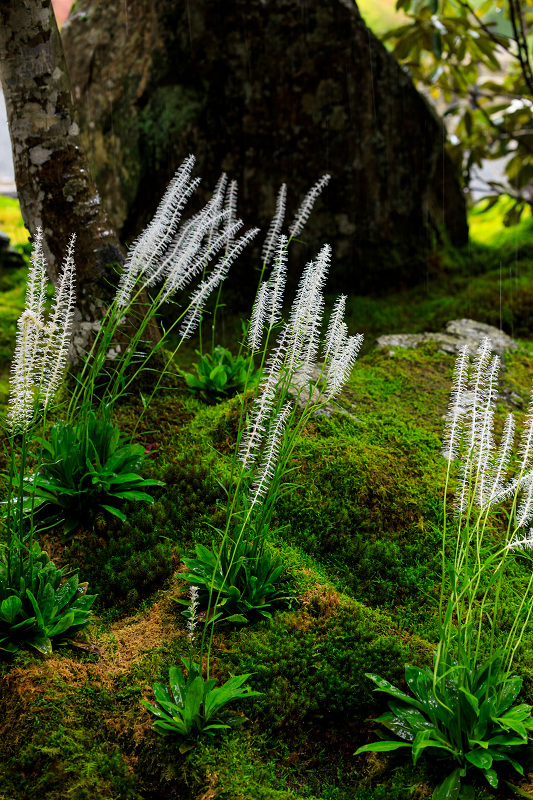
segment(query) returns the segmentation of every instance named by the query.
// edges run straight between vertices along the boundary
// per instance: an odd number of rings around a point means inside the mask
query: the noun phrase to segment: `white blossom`
[[[263,499],[267,493],[269,485],[275,473],[284,430],[289,416],[293,408],[292,403],[287,402],[280,411],[272,419],[264,452],[263,459],[256,478],[252,487],[251,508]]]
[[[289,228],[289,238],[292,239],[298,236],[303,229],[309,217],[316,200],[331,178],[330,174],[325,174],[314,185],[307,194],[299,208],[295,218]]]
[[[188,620],[187,624],[188,632],[188,638],[191,645],[193,644],[195,637],[194,633],[198,620],[198,594],[199,590],[197,585],[192,584],[189,589],[190,604],[188,608]]]
[[[262,251],[262,260],[265,265],[268,265],[271,256],[274,251],[283,223],[285,214],[287,188],[286,184],[282,184],[277,197],[276,205],[276,209],[265,240]]]
[[[46,407],[53,398],[60,382],[67,358],[70,341],[75,296],[73,252],[75,237],[71,238],[59,278],[59,282],[54,305],[48,323],[44,317],[44,299],[47,285],[46,266],[42,245],[42,231],[38,229],[35,239],[35,244],[27,286],[25,309],[17,323],[17,334],[15,350],[11,371],[10,392],[7,417],[8,424],[14,432],[25,431],[33,418],[36,400]]]
[[[201,317],[202,311],[209,296],[216,287],[224,280],[231,265],[245,247],[258,232],[258,229],[251,229],[229,247],[228,251],[218,263],[209,277],[202,281],[193,294],[191,298],[189,308],[182,324],[180,331],[183,338],[187,338],[192,334],[199,322]]]
[[[258,350],[261,345],[263,331],[266,315],[268,296],[270,288],[267,281],[263,281],[259,288],[253,305],[248,334],[248,345],[253,350]]]
[[[128,254],[116,294],[117,305],[122,308],[128,304],[133,289],[140,276],[145,276],[145,281],[150,281],[158,271],[159,261],[169,246],[177,228],[183,207],[198,184],[200,179],[189,180],[195,160],[191,154],[181,165],[168,187],[151,222],[135,241]]]
[[[455,366],[452,387],[446,420],[443,445],[442,449],[443,455],[450,460],[456,459],[459,455],[461,423],[467,410],[466,405],[466,394],[470,362],[468,346],[464,345],[460,350]]]
[[[340,393],[350,374],[355,362],[363,341],[363,334],[357,334],[354,336],[350,336],[336,357],[331,360],[327,371],[325,395],[326,399],[330,400]]]

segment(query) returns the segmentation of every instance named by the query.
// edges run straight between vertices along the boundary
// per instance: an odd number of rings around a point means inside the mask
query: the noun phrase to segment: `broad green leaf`
[[[44,635],[37,635],[27,640],[27,644],[33,647],[45,655],[52,655],[52,645],[49,638]]]
[[[189,731],[187,727],[181,720],[177,719],[171,723],[164,722],[158,718],[153,724],[154,729],[163,733],[178,733],[182,735],[188,735]]]
[[[5,599],[0,606],[0,617],[7,622],[10,623],[14,622],[16,617],[21,610],[22,606],[22,602],[19,597],[13,595]]]
[[[203,727],[202,730],[204,732],[212,730],[215,730],[230,729],[231,726],[226,724],[210,724]]]
[[[479,703],[477,698],[472,694],[465,689],[460,686],[459,690],[466,699],[475,715],[475,717],[479,717]]]
[[[497,723],[506,730],[511,730],[523,737],[524,741],[527,741],[527,731],[520,716],[514,715],[509,711],[507,714],[501,717],[491,717],[492,720]]]
[[[153,687],[154,694],[156,699],[159,704],[167,703],[173,705],[168,688],[162,684],[156,683]]]
[[[79,579],[77,573],[66,580],[55,592],[55,602],[59,609],[71,601],[75,597],[79,584]]]
[[[418,759],[424,750],[429,747],[433,747],[446,750],[452,753],[452,748],[449,744],[439,732],[434,730],[426,730],[418,731],[412,745],[412,754],[413,764],[416,765]]]
[[[486,769],[482,770],[484,775],[488,782],[493,788],[497,788],[498,784],[498,778],[496,772],[492,769]]]
[[[468,742],[469,746],[473,747],[477,746],[482,748],[486,750],[489,746],[490,742],[489,741],[485,741],[473,739],[468,739]]]
[[[365,673],[365,676],[374,682],[377,686],[379,691],[389,694],[398,699],[424,712],[424,706],[418,701],[410,697],[395,687],[386,680],[372,673]]]
[[[422,712],[405,704],[397,702],[391,701],[389,703],[389,707],[394,714],[405,721],[414,732],[427,729],[433,729],[433,725]]]
[[[47,631],[49,638],[53,637],[66,632],[71,627],[74,622],[75,618],[74,611],[64,615],[55,625],[52,629]]]
[[[405,741],[412,742],[415,736],[415,733],[408,723],[403,719],[394,715],[393,713],[387,712],[373,721],[380,723],[390,730],[397,736]]]
[[[44,588],[40,597],[39,602],[41,610],[45,623],[51,619],[52,612],[54,608],[55,598],[55,593],[51,584],[47,583]]]
[[[410,743],[389,741],[380,741],[382,742],[377,742],[360,747],[354,754],[355,755],[365,752],[387,752],[396,750],[405,747],[411,748],[412,746]]]
[[[440,786],[435,789],[432,796],[432,800],[458,800],[461,787],[460,769],[458,767],[446,778]]]
[[[118,518],[124,522],[127,520],[127,516],[120,510],[113,506],[106,504],[101,503],[101,508],[102,508]]]
[[[31,602],[37,623],[40,629],[44,632],[44,622],[42,614],[37,601],[33,594],[29,588],[27,588],[26,591],[27,596]]]
[[[488,751],[482,750],[475,750],[466,753],[465,758],[473,765],[478,768],[488,770],[492,765],[493,758]]]
[[[493,745],[516,746],[523,746],[524,742],[523,738],[512,734],[513,733],[500,733],[488,740],[489,746]]]
[[[129,490],[115,492],[114,490],[110,492],[111,495],[119,499],[134,500],[141,500],[149,502],[154,504],[154,498],[149,494],[145,492],[137,490],[131,490],[127,489]]]
[[[203,701],[204,693],[204,681],[202,677],[198,675],[189,687],[185,698],[185,702],[183,710],[183,717],[184,723],[188,731],[191,730],[194,721],[199,713],[201,705]]]
[[[169,680],[170,686],[175,703],[180,706],[184,706],[185,696],[185,688],[186,682],[182,672],[178,667],[174,666],[169,669]]]
[[[143,480],[139,474],[130,472],[131,473],[122,473],[116,474],[112,470],[103,474],[107,476],[112,477],[112,483],[117,484],[132,483],[130,484],[135,485],[142,482]]]

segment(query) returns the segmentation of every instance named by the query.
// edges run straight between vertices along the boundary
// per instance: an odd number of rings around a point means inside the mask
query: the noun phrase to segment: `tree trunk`
[[[33,236],[38,226],[43,228],[46,255],[51,279],[54,283],[71,234],[76,233],[75,259],[77,270],[77,307],[74,343],[78,351],[87,345],[95,321],[102,317],[105,305],[115,293],[109,264],[123,264],[124,258],[117,235],[101,204],[80,139],[61,39],[50,0],[0,0],[0,78],[4,92],[14,160],[15,176],[22,215],[26,226]],[[151,338],[157,338],[152,328]]]

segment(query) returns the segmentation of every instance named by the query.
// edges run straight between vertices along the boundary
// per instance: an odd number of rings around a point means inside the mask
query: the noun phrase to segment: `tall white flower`
[[[267,493],[276,468],[284,430],[288,419],[293,409],[293,403],[287,402],[280,411],[273,418],[270,425],[267,440],[264,451],[262,462],[252,488],[251,501],[251,507],[262,501]]]
[[[298,210],[294,220],[289,228],[289,238],[292,239],[299,235],[303,229],[309,217],[315,202],[322,191],[329,182],[331,175],[325,174],[319,179],[306,195]]]
[[[187,624],[188,632],[188,639],[191,645],[193,644],[195,637],[195,633],[194,633],[198,620],[198,596],[199,590],[197,585],[191,585],[189,589],[190,604],[188,608],[188,620]]]
[[[262,250],[262,258],[263,264],[268,265],[269,261],[275,250],[276,244],[283,224],[285,213],[287,188],[286,184],[282,184],[277,199],[275,212],[268,231]]]
[[[520,465],[520,471],[525,472],[527,468],[531,465],[531,461],[533,453],[533,391],[532,391],[526,416],[524,428],[519,447],[519,452],[522,458]]]
[[[484,505],[493,505],[507,499],[514,490],[514,482],[505,486],[504,484],[512,453],[514,441],[515,424],[512,414],[508,414],[506,418],[501,441],[498,451],[495,455],[494,463],[490,471],[490,476],[487,482],[487,493],[482,499]]]
[[[225,278],[230,267],[233,262],[240,254],[244,248],[254,237],[259,231],[259,229],[252,229],[232,243],[227,252],[218,263],[209,277],[202,281],[193,294],[191,298],[189,308],[179,331],[184,339],[190,337],[196,328],[201,318],[202,311],[209,296],[219,285]]]
[[[253,350],[258,350],[261,345],[263,330],[265,323],[268,304],[268,297],[270,289],[268,282],[264,281],[259,288],[253,305],[248,334],[248,346]]]
[[[323,287],[327,276],[332,248],[326,244],[321,250],[315,262],[311,262],[306,266],[299,284],[296,297],[290,313],[289,321],[292,331],[292,336],[288,353],[287,366],[290,371],[310,366],[314,362],[318,350],[324,302],[323,293]]]
[[[340,344],[345,341],[347,327],[344,321],[344,317],[347,295],[339,295],[334,305],[330,318],[325,338],[324,357],[325,360],[333,356],[339,349]]]
[[[10,392],[7,421],[13,431],[20,432],[27,429],[33,417],[36,400],[44,406],[49,404],[58,388],[66,362],[70,341],[75,296],[73,251],[75,237],[71,238],[60,276],[55,302],[48,323],[44,317],[44,299],[47,285],[46,266],[42,245],[42,232],[39,228],[36,235],[26,293],[26,307],[18,321],[15,352],[11,370]]]
[[[232,226],[235,222],[237,218],[237,200],[238,184],[236,180],[232,180],[227,190],[224,203],[225,209],[228,213],[228,219],[225,228],[228,238],[228,243],[234,240],[234,234],[232,230]]]
[[[275,348],[266,361],[265,370],[266,376],[260,384],[254,405],[239,446],[239,456],[244,468],[249,468],[255,463],[259,451],[263,443],[266,427],[266,421],[270,416],[277,391],[283,379],[284,366],[290,334],[290,327],[286,324],[280,332]]]
[[[326,381],[325,396],[326,400],[330,400],[339,394],[350,375],[358,354],[363,342],[363,334],[357,334],[354,336],[350,336],[347,340],[339,349],[334,358],[331,359],[326,376]]]
[[[182,210],[190,196],[199,183],[199,179],[189,179],[196,159],[191,155],[183,162],[170,183],[153,219],[133,244],[126,260],[116,294],[116,302],[119,307],[125,307],[130,300],[132,291],[139,277],[145,276],[145,283],[153,279],[158,270],[160,260],[170,245],[180,220]]]
[[[55,395],[60,384],[67,361],[71,340],[73,319],[75,304],[75,267],[73,255],[76,235],[72,235],[63,264],[52,310],[48,321],[44,329],[41,350],[39,355],[40,369],[39,383],[40,387],[40,401],[45,408]]]
[[[287,272],[288,240],[286,236],[282,235],[278,236],[274,265],[268,282],[269,291],[268,298],[268,307],[266,311],[268,329],[271,329],[281,318],[281,310],[286,279]]]
[[[479,431],[478,429],[475,451],[475,473],[477,497],[479,504],[483,506],[491,487],[491,462],[493,458],[495,447],[493,435],[495,405],[497,393],[497,381],[500,363],[498,356],[494,356],[491,361],[487,372],[483,403],[478,421]]]
[[[179,232],[165,257],[161,262],[157,279],[165,278],[163,293],[163,299],[167,299],[172,294],[184,288],[196,276],[201,273],[207,263],[217,252],[214,246],[208,247],[208,242],[213,225],[218,225],[228,217],[228,211],[217,211],[214,203],[211,201],[184,226],[184,230]],[[240,227],[242,222],[238,221],[233,225]],[[223,238],[223,244],[227,239]]]
[[[456,459],[459,454],[461,433],[463,428],[462,423],[467,410],[467,400],[466,396],[470,363],[468,346],[464,345],[460,350],[455,366],[452,387],[446,420],[442,452],[444,456],[450,460]]]

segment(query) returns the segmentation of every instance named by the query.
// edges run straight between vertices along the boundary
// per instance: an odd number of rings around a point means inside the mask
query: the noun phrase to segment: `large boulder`
[[[414,87],[412,80],[366,27],[353,0],[160,0],[132,0],[115,4],[105,0],[78,0],[62,33],[73,92],[95,178],[112,219],[125,239],[133,237],[148,220],[175,169],[187,154],[195,153],[203,180],[199,200],[205,202],[222,169],[240,184],[239,214],[249,223],[267,227],[281,182],[287,182],[290,214],[313,182],[328,171],[332,182],[318,203],[305,232],[302,257],[311,257],[324,241],[334,246],[334,284],[350,291],[377,290],[415,282],[427,274],[427,258],[436,230],[444,230],[453,244],[463,245],[468,237],[464,200],[453,166],[443,149],[445,134],[442,123]]]

